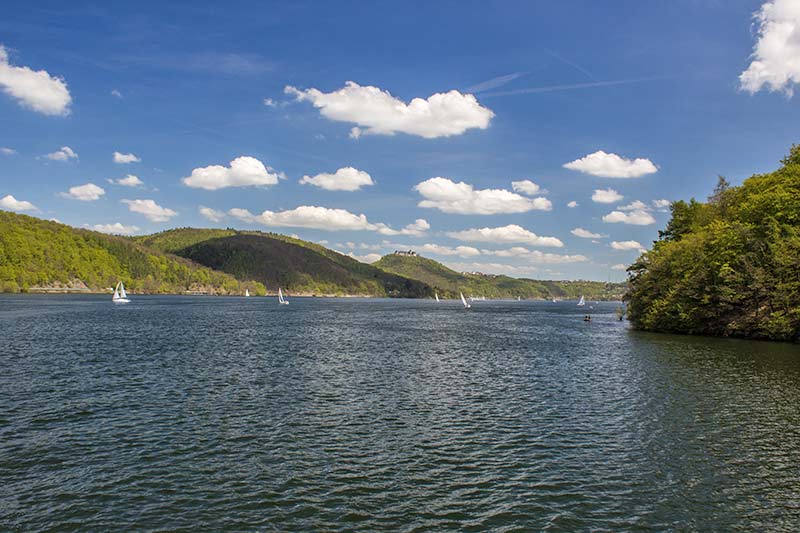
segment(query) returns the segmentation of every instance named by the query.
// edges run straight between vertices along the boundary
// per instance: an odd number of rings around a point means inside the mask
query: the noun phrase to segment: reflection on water
[[[468,313],[456,302],[373,300],[293,299],[290,307],[265,298],[138,297],[128,306],[114,307],[106,298],[79,296],[0,296],[0,362],[0,525],[21,529],[204,529],[301,531],[324,530],[559,530],[598,529],[793,530],[800,521],[800,346],[648,334],[632,332],[614,317],[615,304],[597,304],[593,322],[582,322],[584,311],[567,302],[476,302]]]

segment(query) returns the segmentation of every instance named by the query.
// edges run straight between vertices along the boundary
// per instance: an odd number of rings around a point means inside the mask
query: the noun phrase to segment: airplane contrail
[[[620,85],[635,83],[642,83],[652,81],[656,81],[667,77],[655,77],[602,81],[581,83],[546,86],[494,92],[490,93],[483,93],[480,98],[507,96],[528,94],[532,94],[589,88]]]

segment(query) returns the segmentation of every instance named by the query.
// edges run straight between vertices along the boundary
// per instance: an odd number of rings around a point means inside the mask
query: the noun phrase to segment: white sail
[[[114,293],[111,300],[115,303],[127,303],[130,301],[127,297],[123,284],[120,280],[115,288]]]
[[[282,291],[280,287],[279,290],[279,304],[288,305],[289,303],[284,297]]]
[[[462,291],[462,293],[460,293],[461,300],[463,304],[466,309],[468,309],[472,306],[466,301]]]
[[[440,302],[440,300],[438,294],[439,293],[435,293],[435,298],[436,302]]]
[[[583,295],[582,295],[579,300],[579,301],[577,305],[579,307],[581,307],[585,306],[585,300]]]
[[[250,296],[249,289],[246,289],[245,296],[245,297],[249,297]]]

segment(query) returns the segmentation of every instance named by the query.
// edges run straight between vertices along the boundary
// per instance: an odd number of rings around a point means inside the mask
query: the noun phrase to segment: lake
[[[592,323],[573,302],[475,302],[470,312],[454,301],[292,298],[290,306],[279,306],[274,298],[138,296],[128,305],[114,306],[106,296],[4,296],[0,305],[0,530],[353,531],[796,530],[800,520],[800,345],[639,333],[614,318],[615,303],[594,304]]]

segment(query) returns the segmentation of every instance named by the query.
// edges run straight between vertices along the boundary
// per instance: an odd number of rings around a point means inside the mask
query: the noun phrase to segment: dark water
[[[4,296],[0,306],[0,530],[168,530],[351,531],[797,530],[800,520],[800,350],[799,346],[634,333],[613,317],[614,304],[597,304],[594,322],[584,323],[574,303],[479,302],[467,313],[456,302],[296,299],[287,307],[265,298],[137,297],[130,305],[114,307],[105,297]]]

